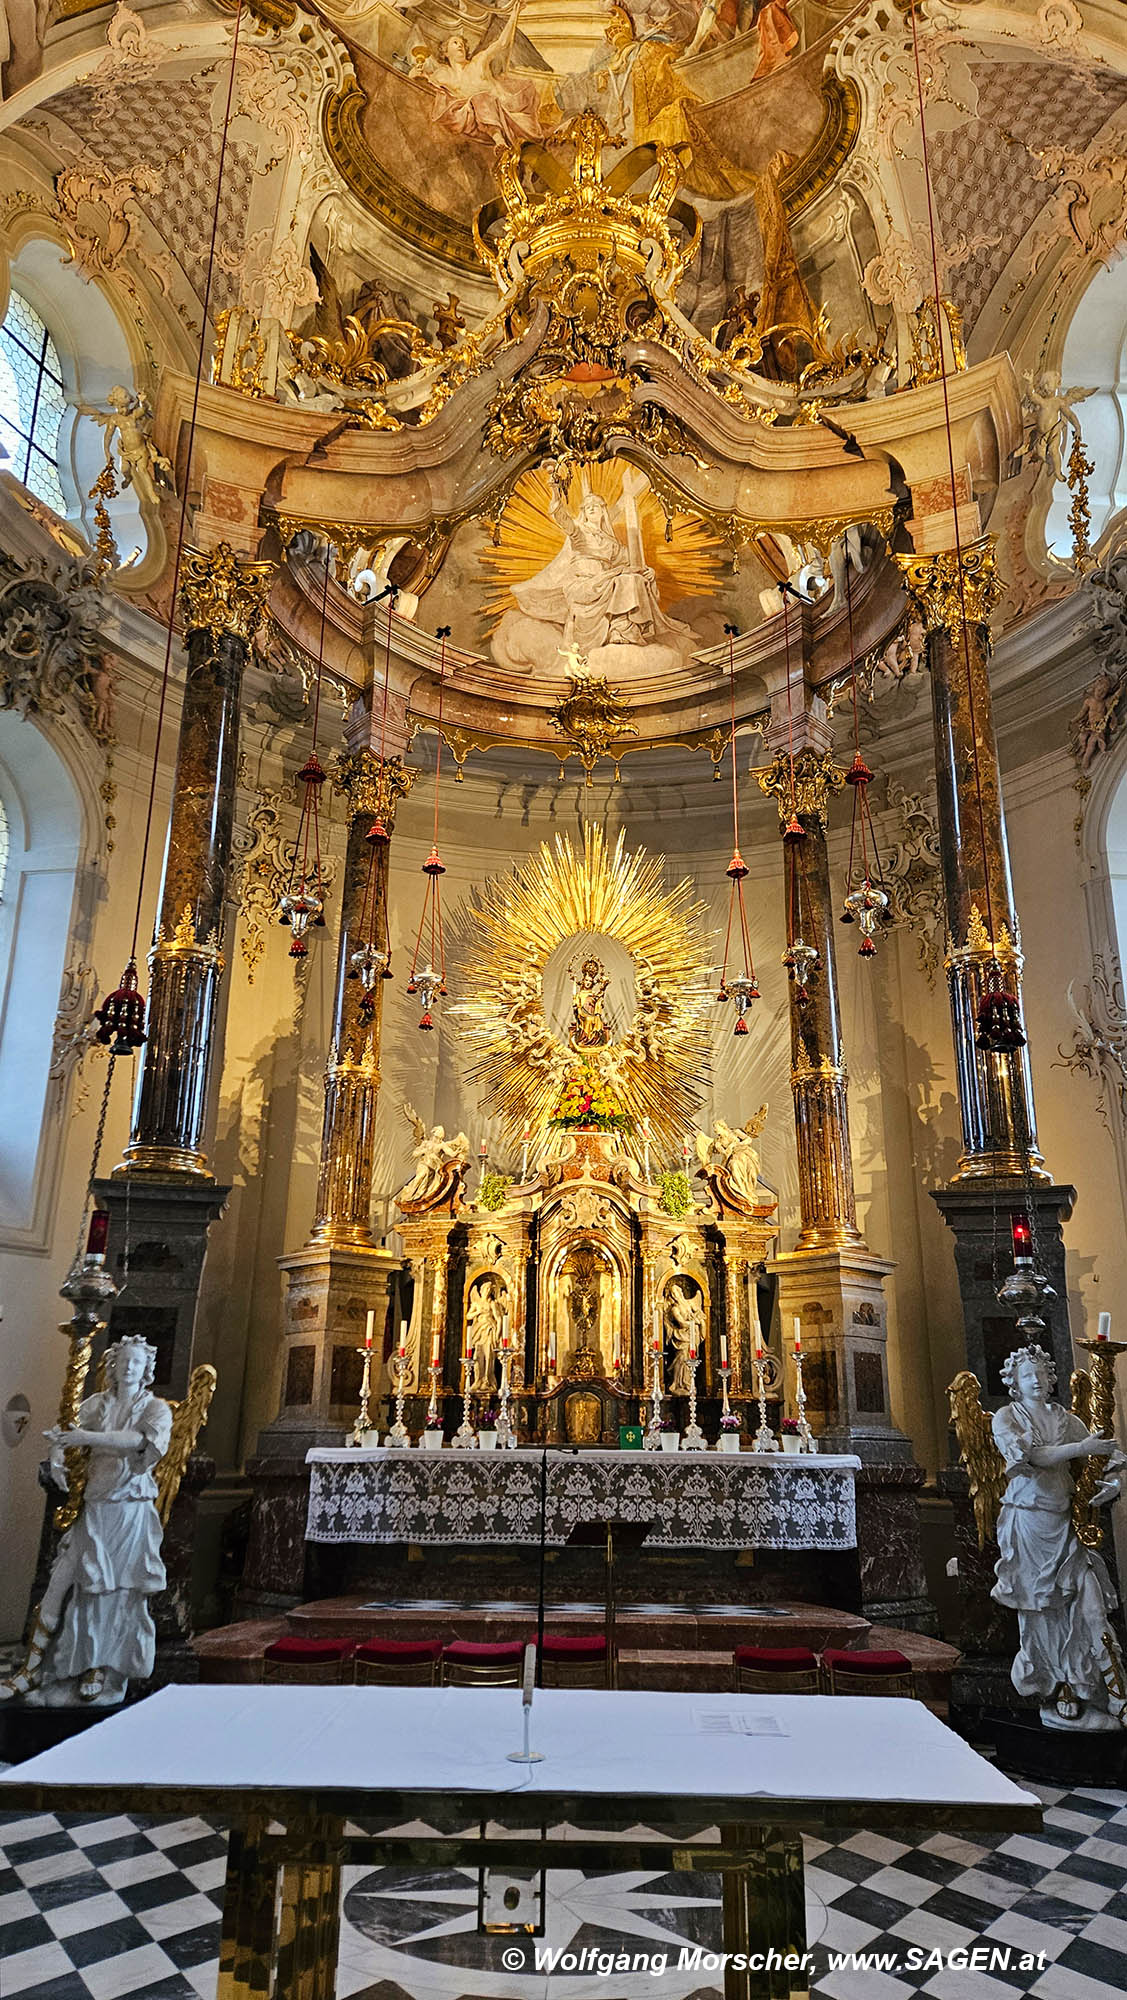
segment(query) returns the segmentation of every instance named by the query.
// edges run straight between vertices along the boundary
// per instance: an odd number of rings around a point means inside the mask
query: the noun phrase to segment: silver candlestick
[[[471,1417],[472,1404],[471,1383],[472,1355],[467,1355],[464,1360],[463,1409],[462,1422],[451,1441],[452,1448],[472,1449],[477,1447],[477,1436],[472,1424]]]
[[[731,1413],[729,1397],[730,1367],[726,1365],[721,1367],[720,1372],[722,1383],[722,1410],[721,1415],[722,1419],[729,1417]]]
[[[430,1393],[427,1410],[426,1425],[427,1429],[437,1427],[439,1419],[438,1406],[438,1393],[439,1375],[437,1359],[432,1358],[430,1373]]]
[[[697,1403],[696,1382],[698,1359],[696,1352],[690,1352],[689,1422],[681,1436],[681,1449],[688,1451],[706,1450],[707,1446],[705,1438],[697,1422]]]
[[[766,1393],[766,1366],[764,1353],[760,1350],[755,1357],[755,1364],[760,1422],[753,1440],[753,1450],[761,1452],[773,1452],[778,1449],[777,1440],[768,1423]]]
[[[663,1387],[662,1382],[662,1358],[659,1352],[654,1352],[652,1359],[651,1414],[644,1436],[644,1449],[656,1450],[661,1448]]]
[[[397,1352],[393,1365],[396,1384],[395,1409],[395,1421],[388,1433],[385,1442],[389,1448],[409,1448],[411,1443],[410,1433],[405,1425],[403,1418],[405,1400],[405,1387],[408,1368],[407,1358],[404,1354]]]
[[[511,1394],[509,1375],[510,1353],[503,1348],[500,1359],[501,1373],[499,1414],[496,1428],[499,1449],[512,1449],[517,1446],[518,1440],[509,1415],[509,1405]]]
[[[371,1387],[371,1370],[372,1350],[370,1346],[366,1345],[356,1351],[363,1356],[363,1365],[359,1409],[350,1438],[350,1446],[357,1448],[365,1448],[372,1429],[369,1410]]]
[[[818,1446],[809,1426],[806,1416],[806,1398],[803,1381],[803,1359],[801,1346],[796,1344],[794,1356],[795,1364],[795,1400],[797,1411],[798,1434],[800,1442],[800,1451],[805,1454],[817,1454]]]

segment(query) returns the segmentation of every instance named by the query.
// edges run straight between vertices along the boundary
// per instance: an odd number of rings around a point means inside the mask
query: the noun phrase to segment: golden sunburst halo
[[[452,1010],[477,1052],[467,1071],[489,1114],[501,1118],[508,1140],[546,1126],[580,1057],[552,1031],[543,1008],[543,976],[552,954],[571,939],[605,938],[626,952],[632,963],[638,1004],[632,1021],[610,1046],[582,1054],[582,1062],[597,1069],[636,1133],[646,1119],[656,1149],[671,1151],[693,1125],[709,1076],[710,955],[714,938],[688,880],[666,889],[661,859],[642,850],[628,852],[621,832],[611,849],[598,826],[586,827],[580,849],[562,834],[509,873],[489,880],[472,898],[459,923],[467,951],[460,979],[464,997]]]
[[[539,467],[520,476],[499,523],[496,542],[483,547],[479,560],[491,579],[483,598],[483,611],[493,630],[504,612],[516,606],[512,587],[541,572],[563,548],[564,534],[551,517],[552,482],[548,471]],[[690,597],[712,594],[723,574],[726,560],[724,545],[698,518],[675,512],[667,524],[665,514],[648,483],[636,498],[645,559],[654,572],[662,609]],[[575,511],[587,490],[604,499],[613,512],[622,497],[625,462],[614,460],[572,471],[567,497],[568,508]],[[617,530],[625,544],[625,531]]]

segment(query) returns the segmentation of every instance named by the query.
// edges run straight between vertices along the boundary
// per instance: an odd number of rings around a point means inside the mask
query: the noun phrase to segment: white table
[[[647,1548],[738,1548],[848,1550],[856,1546],[855,1477],[861,1462],[853,1455],[677,1453],[601,1450],[432,1451],[379,1448],[368,1451],[317,1448],[307,1453],[311,1486],[305,1537],[319,1543],[507,1544],[540,1542],[542,1521],[542,1459],[546,1470],[543,1516],[545,1545],[562,1546],[576,1523],[603,1520],[651,1522]]]
[[[438,1867],[489,1860],[585,1868],[697,1868],[723,1872],[726,1950],[804,1949],[801,1833],[878,1827],[1037,1830],[1042,1805],[989,1765],[921,1705],[902,1699],[540,1690],[534,1699],[532,1739],[545,1761],[525,1768],[506,1760],[521,1738],[520,1693],[509,1689],[172,1687],[0,1776],[0,1809],[209,1814],[231,1823],[218,2000],[333,2000],[341,1865],[351,1861]],[[787,1975],[729,1970],[724,1991],[731,2000],[804,1993]],[[443,1829],[432,1839],[356,1826],[366,1815]],[[620,1833],[638,1825],[657,1830],[656,1842]],[[750,1718],[774,1734],[732,1728]]]

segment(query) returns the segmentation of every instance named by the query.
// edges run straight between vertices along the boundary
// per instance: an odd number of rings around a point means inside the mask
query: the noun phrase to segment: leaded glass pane
[[[58,472],[58,436],[66,406],[58,354],[43,322],[27,301],[13,291],[0,336],[0,439],[8,455],[9,470],[59,514],[67,512]]]

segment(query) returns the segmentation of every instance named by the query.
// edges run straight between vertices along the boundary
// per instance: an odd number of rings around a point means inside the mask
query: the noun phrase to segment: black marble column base
[[[180,1399],[186,1392],[191,1366],[193,1330],[210,1226],[221,1214],[230,1189],[213,1183],[161,1180],[149,1175],[133,1177],[124,1173],[97,1180],[93,1185],[99,1205],[110,1212],[107,1267],[121,1290],[110,1312],[107,1341],[138,1333],[158,1349],[154,1393]]]
[[[966,1365],[980,1380],[984,1401],[995,1407],[1006,1397],[999,1369],[1006,1356],[1022,1342],[1014,1315],[996,1297],[998,1285],[1013,1271],[1011,1216],[1029,1206],[1029,1193],[1020,1181],[983,1181],[956,1182],[930,1192],[955,1239],[955,1257],[965,1327]],[[1046,1325],[1045,1342],[1055,1361],[1060,1391],[1066,1398],[1073,1362],[1062,1224],[1071,1216],[1076,1196],[1074,1187],[1036,1183],[1032,1196],[1036,1215],[1038,1261],[1056,1296],[1043,1303],[1041,1313]]]
[[[1035,1708],[1026,1713],[987,1713],[982,1720],[982,1739],[993,1743],[999,1766],[1014,1777],[1023,1777],[1064,1789],[1122,1787],[1127,1783],[1127,1731],[1091,1732],[1060,1730],[1044,1726]]]
[[[938,1612],[929,1597],[924,1566],[920,1517],[917,1496],[925,1478],[924,1469],[914,1462],[905,1463],[863,1464],[856,1478],[857,1541],[861,1583],[861,1610],[873,1623],[893,1625],[934,1637],[941,1636]]]

